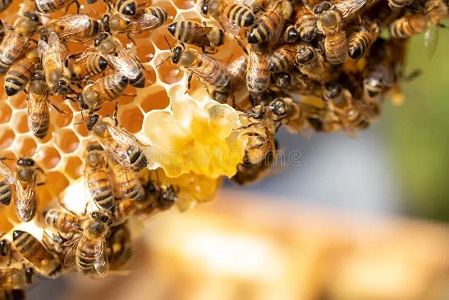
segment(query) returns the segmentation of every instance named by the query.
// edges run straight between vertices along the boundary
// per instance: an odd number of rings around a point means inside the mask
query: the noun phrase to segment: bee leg
[[[72,4],[75,4],[77,7],[77,14],[79,14],[80,8],[80,3],[76,0],[72,1],[66,8],[65,7],[64,14],[66,14],[69,8]]]
[[[63,209],[76,216],[77,215],[78,215],[77,213],[73,211],[69,208],[66,205],[62,200],[61,198],[58,198],[58,202],[59,204]]]
[[[129,31],[126,35],[127,37],[134,45],[135,46],[137,47],[137,45],[133,38],[132,39],[131,34]]]
[[[57,111],[62,114],[66,114],[68,113],[64,111],[59,108],[54,104],[52,103],[50,103],[53,108]]]
[[[190,88],[191,81],[193,77],[193,73],[190,73],[187,80],[187,89],[185,93],[187,93],[187,92]]]
[[[115,127],[119,126],[118,125],[118,102],[116,102],[114,112],[112,118],[113,119],[115,123]]]

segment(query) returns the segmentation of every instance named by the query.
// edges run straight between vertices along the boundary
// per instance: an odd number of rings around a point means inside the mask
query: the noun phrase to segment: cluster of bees
[[[8,266],[0,271],[1,298],[21,297],[23,288],[32,282],[35,273],[48,277],[54,277],[75,265],[80,272],[105,276],[109,269],[117,269],[131,257],[130,234],[126,226],[127,219],[133,215],[147,215],[168,209],[177,201],[178,189],[172,185],[149,179],[142,183],[140,172],[148,166],[147,147],[117,124],[116,115],[104,117],[97,113],[105,102],[113,102],[125,94],[126,87],[145,88],[147,71],[131,48],[123,46],[117,36],[124,35],[133,43],[133,36],[162,26],[169,17],[165,9],[130,0],[106,0],[106,13],[96,18],[83,13],[69,14],[42,23],[42,17],[66,9],[74,3],[79,9],[80,3],[72,0],[35,0],[35,12],[26,12],[10,26],[3,25],[0,47],[0,73],[4,74],[4,86],[8,97],[23,92],[27,93],[28,126],[30,132],[40,139],[47,137],[50,121],[49,106],[64,114],[49,98],[58,95],[65,101],[71,101],[88,114],[82,121],[95,139],[86,146],[84,161],[84,181],[87,194],[98,210],[77,214],[63,203],[44,212],[39,211],[36,187],[45,183],[45,172],[29,157],[19,158],[13,171],[0,159],[0,207],[8,206],[13,198],[16,216],[22,222],[29,222],[42,215],[45,222],[42,241],[24,230],[14,230],[0,240],[0,257]],[[241,185],[256,180],[274,162],[276,149],[275,134],[281,125],[295,133],[344,131],[350,134],[367,127],[380,113],[380,107],[386,95],[397,95],[399,81],[407,79],[403,69],[408,38],[426,31],[426,42],[431,49],[436,41],[436,32],[441,20],[448,17],[448,2],[441,0],[343,0],[329,1],[307,0],[203,0],[197,4],[201,14],[210,24],[186,20],[169,24],[166,31],[179,41],[171,50],[170,61],[188,74],[188,89],[194,77],[201,83],[210,97],[221,103],[226,103],[243,112],[241,130],[248,139],[244,157],[233,180]],[[232,43],[239,46],[242,53],[231,62],[225,62],[213,56]],[[67,42],[75,42],[86,46],[84,51],[71,53]],[[12,1],[0,1],[0,10],[5,10]]]
[[[257,179],[271,164],[276,150],[274,135],[278,128],[284,124],[290,132],[306,134],[311,131],[320,132],[334,132],[342,130],[352,135],[359,130],[367,128],[379,115],[384,97],[388,95],[398,102],[403,98],[399,88],[399,82],[413,78],[418,72],[405,76],[404,67],[408,38],[425,31],[426,42],[431,52],[436,44],[438,28],[441,20],[448,17],[447,1],[439,0],[421,1],[415,0],[340,0],[330,1],[308,0],[297,1],[255,0],[202,0],[199,6],[202,16],[210,20],[210,26],[192,21],[181,21],[170,24],[167,29],[179,42],[172,50],[171,61],[189,75],[189,83],[194,75],[204,87],[211,98],[244,111],[251,124],[246,128],[249,139],[243,164],[239,165],[234,181],[243,184]],[[212,56],[226,45],[226,34],[239,45],[243,53],[230,64]],[[185,44],[201,47],[203,54],[192,48],[186,49]]]

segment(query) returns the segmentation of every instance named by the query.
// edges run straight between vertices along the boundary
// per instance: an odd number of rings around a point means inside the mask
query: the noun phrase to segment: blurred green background
[[[431,59],[427,58],[429,50],[425,47],[423,35],[416,36],[411,40],[406,68],[406,74],[418,68],[422,70],[422,75],[410,82],[403,83],[402,87],[406,97],[404,105],[397,107],[386,101],[380,126],[388,144],[389,156],[391,163],[401,190],[401,208],[405,213],[427,218],[449,221],[449,87],[449,59],[446,51],[449,47],[449,37],[447,28],[439,28],[439,38],[436,51]]]

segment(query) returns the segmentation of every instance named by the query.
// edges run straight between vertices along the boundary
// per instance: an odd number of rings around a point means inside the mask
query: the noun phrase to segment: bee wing
[[[77,240],[68,251],[65,256],[64,259],[64,265],[65,267],[69,267],[76,263],[76,252],[78,245],[83,242],[84,237],[82,235],[81,237],[77,239]]]
[[[103,145],[108,152],[111,153],[114,158],[117,162],[124,163],[130,165],[129,157],[124,147],[131,144],[136,144],[136,143],[132,136],[126,132],[116,128],[108,123],[105,123],[108,129],[109,135],[110,133],[110,138],[114,140],[118,144],[123,145],[123,147],[115,147],[115,142],[114,144],[108,143],[103,143]]]
[[[439,32],[438,28],[436,24],[431,24],[425,31],[424,36],[424,40],[425,46],[427,49],[427,56],[429,60],[432,58],[435,53],[438,42],[439,34]]]
[[[132,79],[137,78],[140,73],[141,68],[139,63],[135,59],[134,54],[130,53],[120,45],[117,45],[118,52],[117,55],[105,54],[106,59],[121,73],[126,77]]]
[[[212,27],[200,27],[198,26],[189,31],[191,32],[190,34],[195,37],[195,42],[201,45],[210,45],[209,40],[207,36],[208,34],[212,29]]]
[[[102,238],[102,241],[95,246],[97,246],[95,251],[99,254],[95,256],[94,268],[101,277],[107,276],[106,275],[107,270],[108,272],[108,260],[106,250],[105,252],[106,246],[106,240]]]
[[[3,178],[8,184],[12,184],[15,182],[14,175],[13,171],[2,161],[0,159],[0,178]]]
[[[39,40],[38,45],[38,51],[40,59],[41,59],[41,61],[49,47],[48,43],[42,40]]]
[[[74,15],[68,15],[64,16],[59,19],[58,20],[57,25],[62,26],[63,26],[63,30],[60,34],[60,38],[62,39],[68,36],[74,35],[79,33],[87,29],[90,25],[90,20],[88,16],[83,14],[78,14]]]
[[[48,102],[47,101],[46,95],[42,97],[45,99],[40,99],[40,101],[35,101],[34,99],[30,98],[28,100],[28,105],[27,103],[28,109],[28,126],[30,131],[34,134],[40,129],[46,118],[45,114],[49,114]]]
[[[16,183],[16,188],[15,203],[17,212],[22,215],[22,218],[26,219],[30,219],[34,214],[36,210],[36,196],[37,198],[35,187],[37,177],[33,175],[33,178],[28,184],[24,190],[22,183]],[[27,211],[26,215],[22,214]]]
[[[223,81],[219,83],[218,82],[214,82],[213,86],[225,86],[229,84],[229,75],[227,74],[226,67],[223,63],[207,55],[202,55],[204,54],[197,53],[196,55],[202,56],[200,57],[203,62],[202,66],[198,67],[189,67],[188,69],[194,73],[195,74],[205,79],[208,83],[212,82],[213,77],[215,77],[215,72],[210,72],[210,68],[206,68],[203,66],[211,66],[211,68],[213,68],[217,70],[225,70],[225,74],[227,75],[227,78]]]
[[[58,36],[55,32],[51,32],[49,37],[48,42],[49,47],[57,48],[61,48],[60,51],[53,50],[51,54],[56,54],[56,53],[65,51],[66,50],[61,47],[65,47],[63,44],[62,45]],[[65,61],[62,60],[62,56],[66,57],[64,56],[66,55],[52,55],[52,59],[56,65],[58,69],[64,69],[65,65]],[[45,64],[44,60],[42,63]]]
[[[146,31],[156,28],[159,26],[159,19],[155,16],[151,14],[138,14],[132,19],[131,20],[124,31],[131,32],[135,32],[135,31],[139,32]]]
[[[335,8],[341,15],[343,20],[344,19],[348,17],[354,15],[365,5],[366,1],[367,0],[346,0],[335,4]]]
[[[214,18],[218,21],[225,31],[227,31],[233,35],[237,36],[240,32],[240,28],[237,23],[228,18],[224,17],[225,16],[221,16],[218,18]]]
[[[25,47],[25,43],[24,42],[23,46],[18,43],[17,44],[17,39],[21,39],[20,38],[19,32],[15,29],[13,29],[10,33],[6,35],[1,44],[5,46],[2,50],[2,53],[0,59],[2,61],[10,61],[9,55],[14,48],[14,53],[18,51],[20,48],[20,52]]]

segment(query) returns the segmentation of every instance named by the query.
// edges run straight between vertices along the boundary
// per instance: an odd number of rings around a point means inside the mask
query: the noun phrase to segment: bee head
[[[284,100],[281,98],[277,98],[271,102],[269,108],[271,112],[280,118],[284,117],[286,115],[287,111]]]
[[[33,159],[29,158],[19,158],[17,162],[18,167],[19,166],[30,167],[34,166],[35,163]]]
[[[34,269],[30,267],[25,269],[25,274],[27,281],[28,284],[31,284],[33,281],[34,273]]]
[[[100,117],[98,114],[91,114],[93,115],[89,115],[89,116],[86,126],[89,131],[92,130],[93,126],[97,123]]]
[[[28,11],[24,13],[24,16],[28,18],[34,22],[39,23],[40,25],[40,20],[37,14],[33,13],[29,11]]]
[[[109,32],[110,32],[109,23],[110,18],[109,14],[104,14],[101,18],[101,23],[104,31]]]
[[[4,257],[9,255],[10,253],[10,242],[8,240],[4,239],[3,239],[1,240],[0,241],[0,255]]]
[[[82,93],[79,93],[77,98],[77,102],[81,109],[85,110],[89,109],[89,107],[84,101],[84,99]]]
[[[173,48],[171,58],[172,63],[174,64],[178,64],[180,60],[181,55],[183,52],[185,48],[183,44],[178,44],[177,46]]]
[[[97,47],[101,44],[103,40],[107,39],[109,36],[109,34],[107,33],[102,33],[98,38],[94,40],[94,46]]]
[[[309,61],[314,58],[315,54],[313,48],[312,48],[308,46],[302,46],[304,47],[300,47],[296,56],[296,62],[300,64],[303,64]]]

